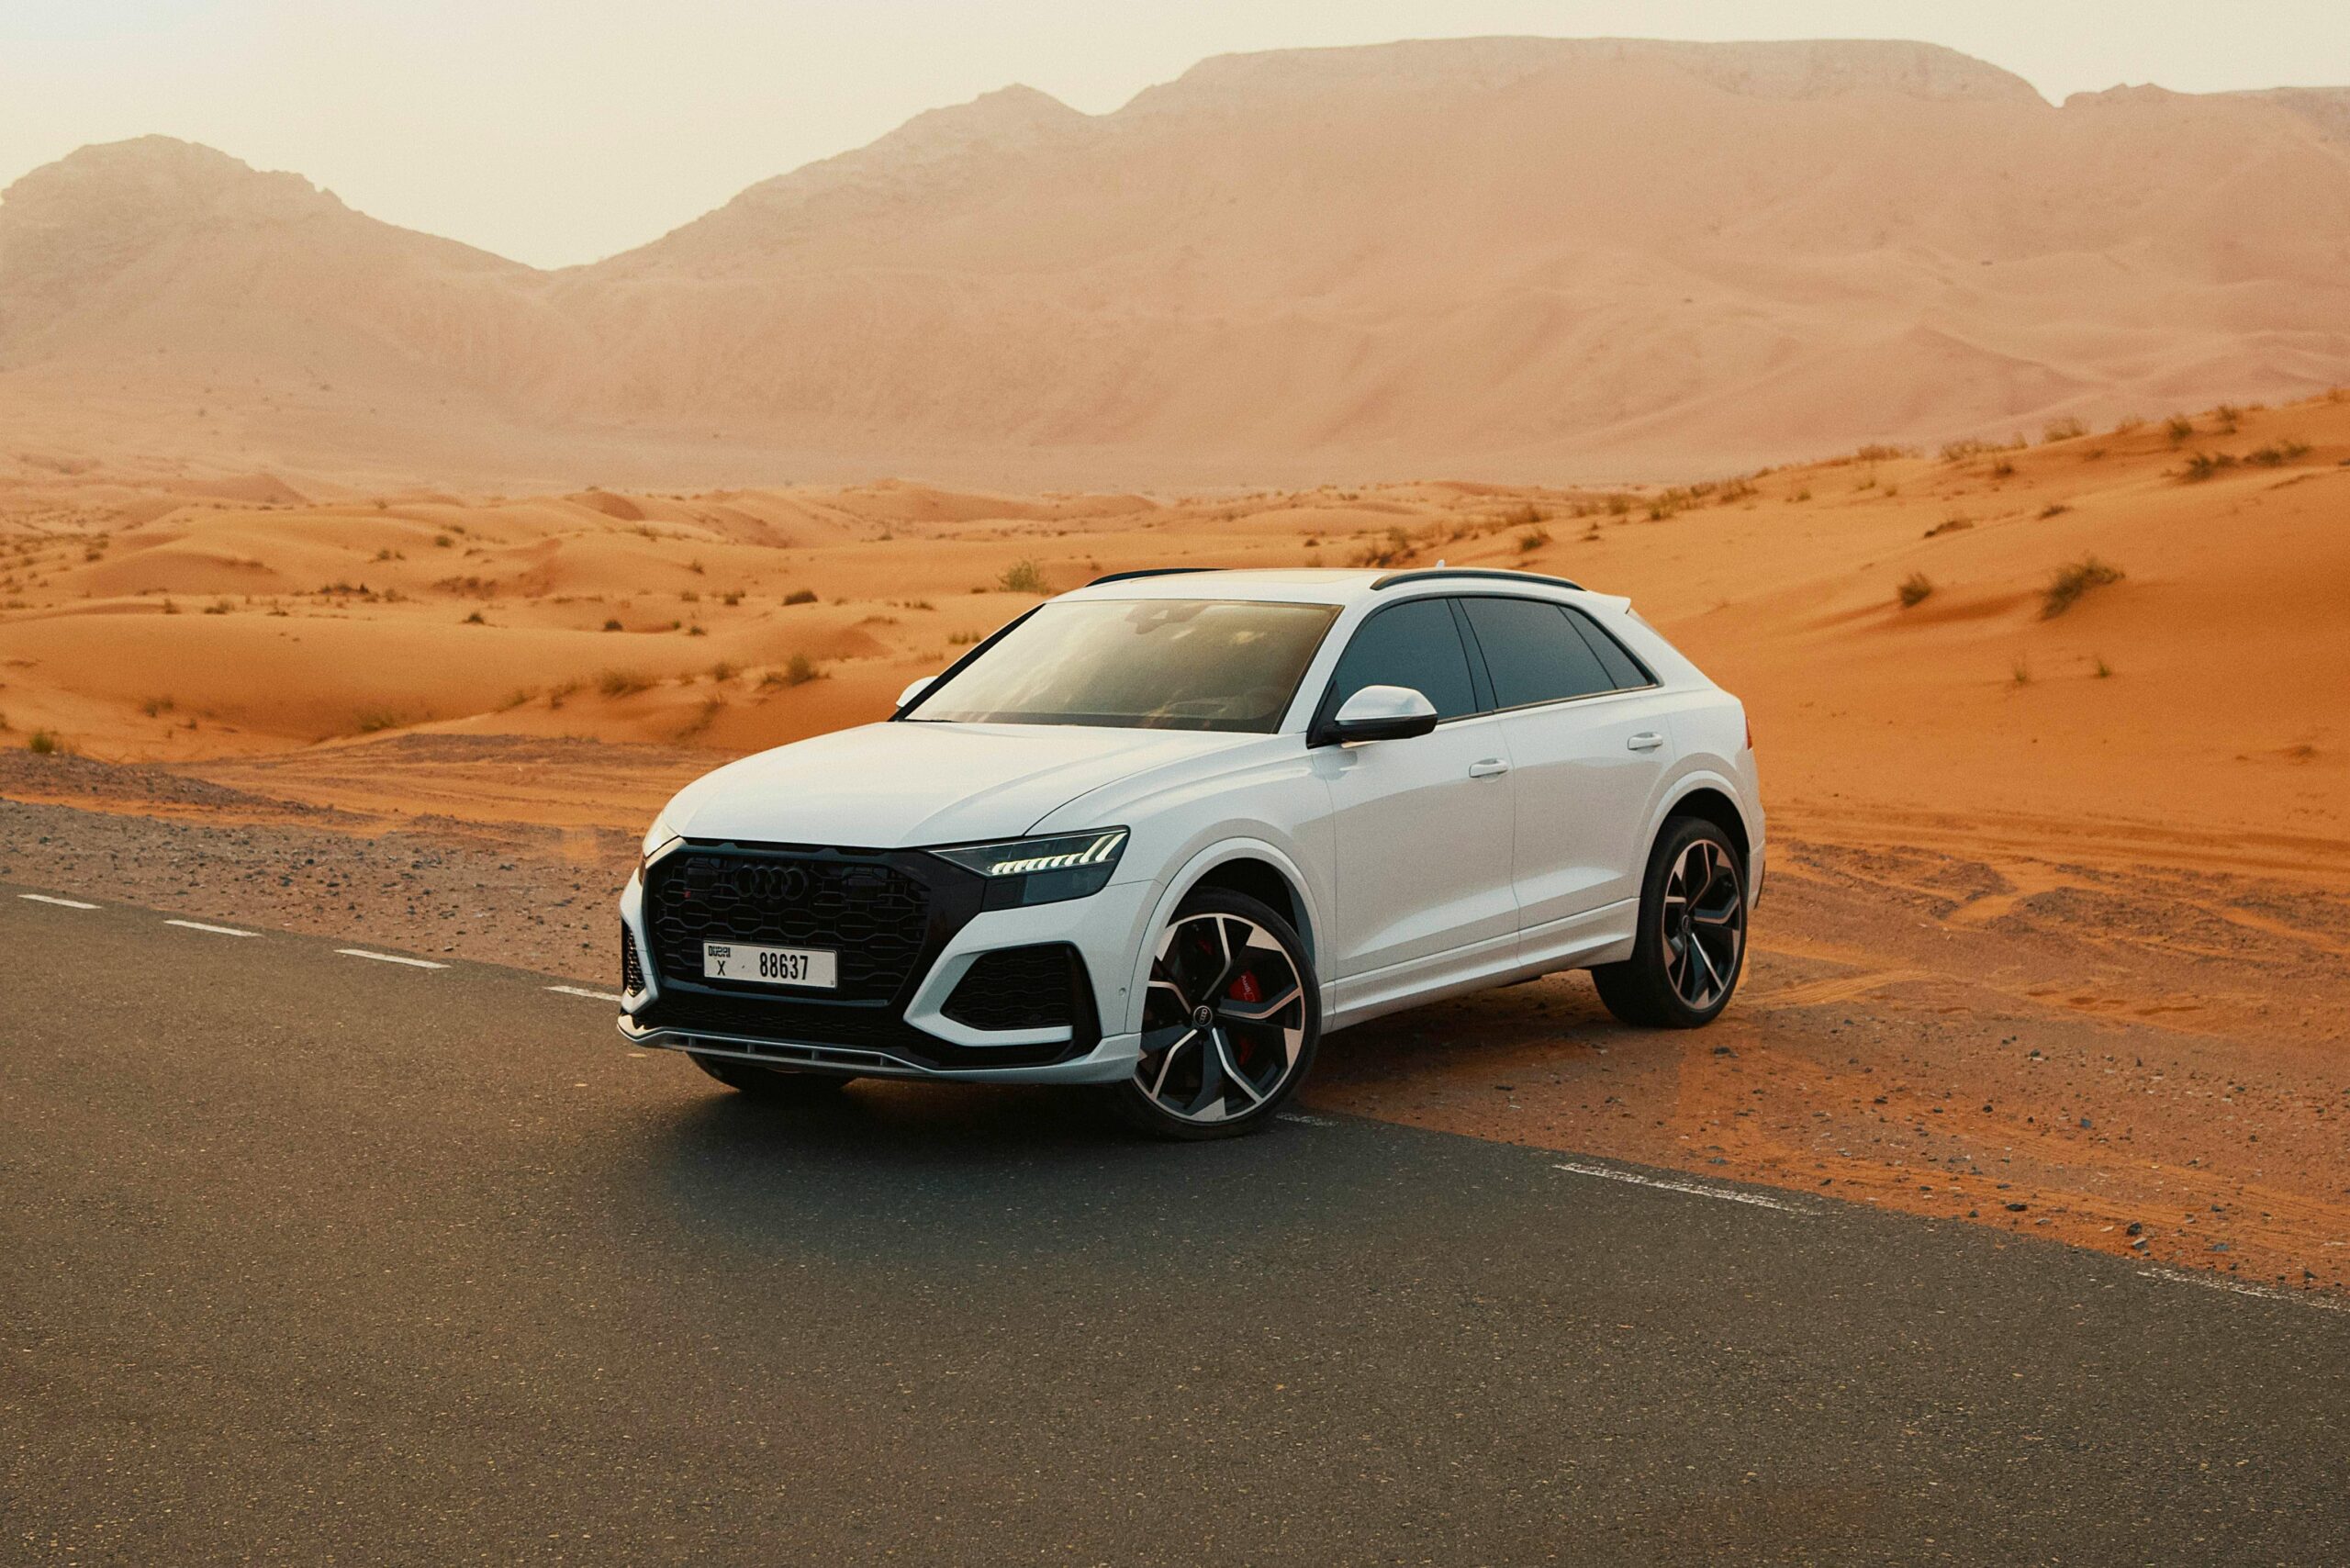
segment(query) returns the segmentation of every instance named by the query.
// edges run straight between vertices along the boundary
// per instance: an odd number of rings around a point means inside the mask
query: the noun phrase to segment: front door
[[[1498,716],[1481,713],[1465,647],[1448,600],[1419,598],[1382,609],[1359,627],[1337,666],[1326,712],[1365,685],[1393,685],[1419,690],[1436,706],[1440,722],[1427,735],[1326,748],[1316,758],[1333,798],[1335,894],[1331,979],[1343,980],[1510,938],[1518,925],[1512,883],[1513,790],[1508,752]]]

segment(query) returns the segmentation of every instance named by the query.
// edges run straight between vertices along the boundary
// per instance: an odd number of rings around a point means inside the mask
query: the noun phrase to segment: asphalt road
[[[0,888],[0,1557],[24,1562],[1642,1562],[2326,1563],[2350,1556],[2350,1314],[2151,1276],[2123,1260],[1797,1195],[1635,1185],[1625,1168],[1370,1123],[1315,1119],[1229,1145],[1136,1143],[1067,1092],[864,1084],[823,1112],[778,1114],[740,1101],[668,1054],[635,1055],[610,1032],[610,1007],[522,971],[464,964],[428,970],[342,955],[330,940],[207,933],[131,907],[68,908]]]

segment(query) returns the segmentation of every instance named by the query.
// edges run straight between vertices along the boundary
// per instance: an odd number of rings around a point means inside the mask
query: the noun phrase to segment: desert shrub
[[[442,548],[450,548],[453,546],[454,539],[447,532],[437,533],[432,542],[435,547]]]
[[[2236,433],[2244,411],[2231,404],[2221,404],[2211,410],[2221,433],[2227,434]]]
[[[2017,655],[2011,666],[2011,679],[2013,684],[2020,687],[2029,685],[2033,678],[2028,659],[2022,655]]]
[[[949,634],[947,642],[950,646],[961,646],[973,644],[980,641],[984,633],[977,631],[958,631]]]
[[[820,668],[803,653],[795,653],[781,671],[769,669],[761,677],[761,688],[793,687],[806,684],[820,678]]]
[[[2072,510],[2068,504],[2060,502],[2052,502],[2042,508],[2037,516],[2043,521],[2066,513]]]
[[[2307,454],[2310,449],[2307,443],[2295,440],[2288,439],[2281,442],[2269,443],[2245,455],[2244,461],[2256,465],[2273,467],[2283,465]]]
[[[1913,572],[1898,585],[1897,595],[1901,607],[1906,610],[1921,603],[1934,592],[1934,586],[1922,572]]]
[[[710,678],[714,682],[722,684],[734,678],[738,672],[737,667],[731,663],[722,661],[711,666],[709,672]]]
[[[621,622],[616,618],[608,618],[602,627],[603,632],[613,633],[621,632],[624,629]]]
[[[998,587],[1002,591],[1024,594],[1046,594],[1050,591],[1041,568],[1034,559],[1023,558],[1006,568],[998,580]]]
[[[547,704],[550,710],[558,710],[562,708],[566,699],[580,689],[582,683],[575,679],[560,683],[548,692]]]
[[[813,589],[800,588],[789,593],[781,602],[787,606],[812,603],[818,601],[818,596]]]
[[[523,706],[532,700],[535,695],[534,690],[528,689],[518,689],[509,694],[501,703],[498,711],[506,711]]]
[[[1871,463],[1914,457],[1919,454],[1917,448],[1892,444],[1870,443],[1859,447],[1852,454],[1853,462]]]
[[[648,689],[654,683],[651,678],[640,672],[614,669],[607,669],[598,678],[599,690],[607,698],[618,699]]]
[[[2144,422],[2142,417],[2132,415],[2118,420],[2111,428],[2110,433],[2117,436],[2129,434],[2143,427]]]
[[[1410,533],[1400,525],[1390,527],[1380,542],[1366,544],[1358,554],[1353,565],[1363,567],[1383,567],[1398,566],[1410,562],[1416,551]]]
[[[1956,532],[1971,529],[1975,526],[1973,521],[1965,517],[1953,515],[1926,531],[1924,537],[1930,539]]]
[[[155,718],[173,711],[175,708],[175,700],[168,696],[149,698],[140,704],[141,712],[147,717]]]
[[[1941,448],[1940,456],[1944,463],[1957,463],[2000,450],[1997,444],[1978,438],[1964,438],[1947,442]]]
[[[2190,455],[2179,476],[2188,483],[2206,481],[2226,470],[2237,466],[2240,460],[2232,454],[2210,454],[2199,452]]]
[[[1723,485],[1717,498],[1719,505],[1729,506],[1753,497],[1757,494],[1756,487],[1745,478],[1736,478]],[[1871,482],[1874,483],[1874,476],[1871,476]]]
[[[1625,494],[1616,493],[1609,496],[1606,500],[1606,510],[1609,515],[1619,518],[1628,515],[1631,508],[1632,498]]]
[[[2003,459],[1994,465],[1990,471],[1991,477],[2002,479],[2013,476],[2017,471],[2013,462]]]
[[[2053,443],[2078,438],[2087,433],[2087,426],[2078,419],[2069,417],[2051,421],[2043,427],[2042,443]]]
[[[2089,591],[2123,580],[2124,572],[2091,554],[2077,562],[2065,565],[2055,571],[2043,593],[2042,619],[2052,619],[2064,613]]]
[[[688,589],[680,592],[677,597],[681,602],[689,603],[699,603],[700,599],[700,594],[696,590]]]
[[[699,637],[707,635],[706,629],[699,624],[696,623],[685,629],[688,636]]]
[[[482,611],[476,610],[470,613],[464,620],[464,624],[476,625],[487,625],[486,618]]]
[[[1520,554],[1528,554],[1539,549],[1551,542],[1551,537],[1546,530],[1536,528],[1520,534],[1517,540],[1517,549]]]
[[[2195,434],[2195,430],[2191,420],[2184,415],[2175,414],[2165,420],[2164,428],[2170,445],[2175,448],[2181,446]]]
[[[2113,671],[2100,654],[2094,658],[2093,674],[2095,678],[2102,679],[2110,678]]]
[[[355,719],[355,728],[358,734],[372,734],[399,727],[407,722],[404,716],[397,711],[386,709],[363,711]]]
[[[33,731],[28,740],[26,749],[37,755],[53,755],[63,749],[63,745],[60,738],[46,728]]]

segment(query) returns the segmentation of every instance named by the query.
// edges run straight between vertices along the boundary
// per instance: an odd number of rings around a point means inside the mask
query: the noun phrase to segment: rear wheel
[[[807,1103],[831,1099],[854,1080],[845,1075],[785,1070],[733,1059],[692,1054],[691,1060],[711,1077],[753,1099],[774,1103]]]
[[[1668,821],[1652,851],[1644,879],[1634,951],[1628,959],[1592,970],[1601,1000],[1619,1020],[1639,1027],[1694,1028],[1708,1023],[1727,1006],[1742,971],[1746,928],[1746,896],[1741,858],[1721,828],[1700,819],[1678,818]]]
[[[1297,1088],[1310,1069],[1320,1032],[1319,988],[1302,941],[1285,920],[1260,901],[1221,890],[1206,890],[1186,899],[1160,934],[1153,956],[1145,1004],[1141,1056],[1133,1078],[1110,1092],[1118,1113],[1132,1125],[1164,1137],[1195,1140],[1236,1136],[1262,1127]]]

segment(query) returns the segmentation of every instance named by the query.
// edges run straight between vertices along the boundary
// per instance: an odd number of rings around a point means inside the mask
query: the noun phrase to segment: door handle
[[[1499,777],[1510,771],[1511,765],[1507,760],[1497,758],[1489,758],[1470,764],[1467,774],[1473,778]]]
[[[1643,752],[1656,750],[1664,744],[1664,736],[1655,732],[1642,732],[1628,737],[1628,749]]]

